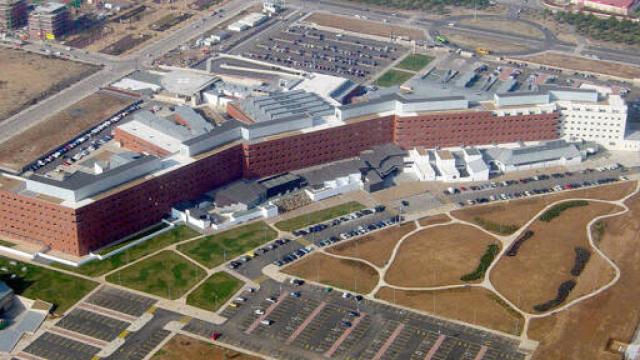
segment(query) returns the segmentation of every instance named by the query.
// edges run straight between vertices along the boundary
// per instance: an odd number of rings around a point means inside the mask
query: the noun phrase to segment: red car
[[[222,335],[222,333],[217,332],[213,332],[210,338],[214,341],[218,340]]]

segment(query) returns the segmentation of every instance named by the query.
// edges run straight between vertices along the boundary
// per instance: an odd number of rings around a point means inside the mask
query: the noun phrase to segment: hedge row
[[[574,265],[570,272],[572,275],[577,277],[581,274],[590,258],[592,252],[582,247],[577,247],[573,250],[575,250],[575,258]]]
[[[484,219],[480,217],[474,217],[474,221],[480,226],[486,230],[496,233],[505,235],[509,235],[513,233],[518,230],[519,226],[513,224],[507,225],[498,224]]]
[[[482,278],[489,267],[495,258],[499,251],[499,247],[494,244],[490,244],[487,248],[485,252],[480,261],[480,263],[475,270],[471,273],[462,276],[460,279],[465,282],[477,280]]]
[[[559,305],[564,302],[569,295],[571,291],[572,291],[576,284],[576,280],[569,280],[562,283],[559,287],[557,293],[556,298],[555,298],[544,303],[533,306],[533,309],[538,312],[545,312]]]
[[[534,235],[534,233],[532,230],[528,230],[523,233],[522,233],[518,239],[513,242],[511,246],[506,253],[506,256],[516,256],[519,249],[523,243]]]
[[[543,213],[538,219],[545,222],[549,222],[553,219],[559,216],[561,213],[570,208],[577,207],[586,206],[589,204],[588,201],[582,200],[576,200],[572,201],[565,202],[555,205]]]

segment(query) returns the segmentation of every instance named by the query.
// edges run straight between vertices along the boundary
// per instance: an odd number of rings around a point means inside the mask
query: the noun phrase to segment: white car
[[[255,314],[260,315],[266,314],[265,313],[265,311],[261,309],[256,309],[255,312]]]
[[[262,320],[261,323],[263,325],[268,326],[272,324],[273,322],[272,320],[264,319],[266,320]]]

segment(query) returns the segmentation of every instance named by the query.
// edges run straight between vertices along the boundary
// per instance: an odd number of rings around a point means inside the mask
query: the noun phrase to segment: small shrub
[[[559,287],[555,298],[544,303],[533,306],[533,309],[538,312],[544,312],[556,307],[565,301],[568,296],[575,286],[576,284],[575,280],[569,280],[562,283]]]
[[[591,251],[581,247],[577,247],[574,249],[576,254],[575,258],[574,265],[570,272],[574,276],[578,276],[581,274],[589,260],[591,255]]]
[[[479,217],[474,217],[474,221],[480,226],[486,230],[499,234],[504,235],[509,235],[513,233],[518,230],[519,226],[512,224],[507,225],[499,224],[490,221]]]
[[[514,241],[511,246],[506,253],[506,256],[516,256],[519,249],[525,241],[532,237],[534,234],[533,230],[528,230],[521,234],[519,238]]]
[[[575,207],[587,206],[590,202],[583,200],[576,200],[574,201],[569,201],[558,204],[553,206],[542,214],[539,218],[540,221],[549,222],[555,218],[559,216],[566,210]]]
[[[480,261],[480,263],[476,269],[471,273],[464,275],[459,279],[466,282],[477,280],[482,278],[489,267],[495,258],[497,254],[499,249],[497,245],[492,244],[487,247],[485,252]]]

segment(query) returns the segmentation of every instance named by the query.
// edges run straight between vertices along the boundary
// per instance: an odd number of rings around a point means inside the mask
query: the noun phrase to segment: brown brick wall
[[[140,138],[120,129],[121,128],[116,127],[114,131],[114,139],[119,142],[121,146],[132,151],[151,154],[160,157],[168,156],[169,152],[153,144],[141,139]]]

